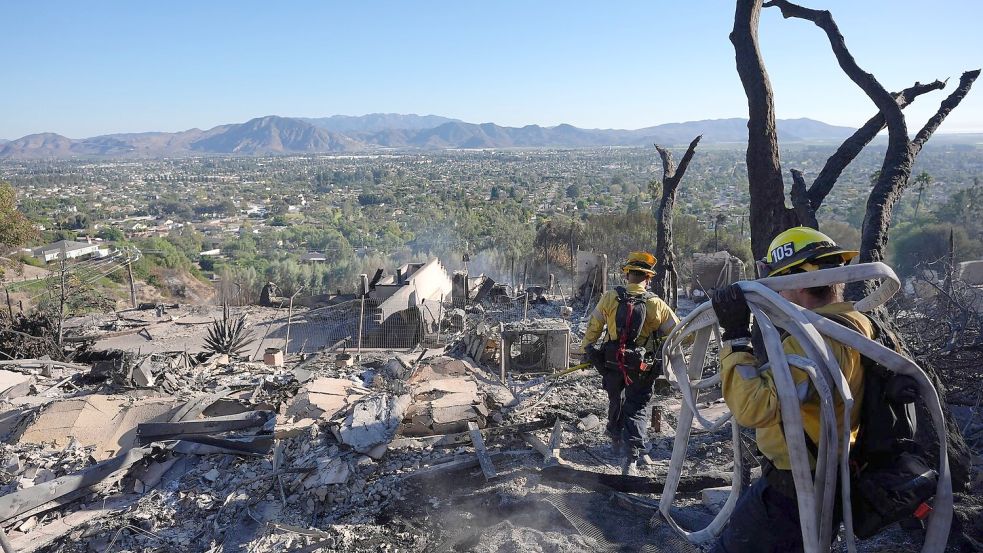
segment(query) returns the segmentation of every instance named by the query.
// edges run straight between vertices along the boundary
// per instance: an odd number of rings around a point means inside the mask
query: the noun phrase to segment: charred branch
[[[914,160],[924,144],[953,109],[958,106],[969,91],[979,74],[980,70],[966,71],[961,77],[959,86],[942,103],[938,111],[917,134],[915,140],[909,142],[905,134],[903,148],[893,147],[893,140],[889,143],[880,177],[874,186],[869,197],[861,237],[861,262],[879,261],[883,259],[887,243],[893,208],[907,187],[909,181]],[[855,295],[862,293],[862,288],[848,286],[848,292]]]
[[[879,111],[842,144],[828,160],[808,190],[808,203],[813,215],[819,209],[843,171],[876,136],[879,132],[883,130],[886,124],[884,115]],[[919,96],[931,91],[944,89],[945,85],[943,81],[938,80],[927,84],[916,83],[912,86],[894,95],[898,106],[903,109],[909,105]]]
[[[702,137],[700,134],[690,143],[677,168],[670,151],[656,143],[655,147],[662,160],[663,167],[662,194],[655,214],[657,222],[657,236],[655,277],[653,279],[653,291],[668,302],[671,307],[676,308],[677,302],[676,271],[672,237],[672,224],[674,205],[679,185],[695,153],[696,148]]]
[[[938,110],[926,123],[916,135],[911,144],[912,155],[916,156],[927,141],[938,128],[952,110],[958,106],[968,93],[973,84],[980,74],[980,69],[965,72],[961,75],[959,85],[940,105]]]
[[[803,19],[812,22],[826,33],[833,52],[841,68],[852,81],[865,92],[884,116],[887,125],[892,131],[904,129],[906,124],[900,108],[894,97],[886,90],[872,74],[865,71],[859,66],[847,47],[843,36],[829,11],[809,9],[784,0],[772,0],[763,4],[764,7],[778,7],[785,19],[794,18]]]
[[[793,207],[801,224],[807,226],[817,229],[819,227],[815,209],[810,200],[806,183],[803,175],[801,171],[797,169],[790,169],[793,181],[790,194]]]

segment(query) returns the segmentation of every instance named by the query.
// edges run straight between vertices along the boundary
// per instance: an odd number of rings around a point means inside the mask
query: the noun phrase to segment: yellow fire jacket
[[[600,298],[591,315],[582,345],[584,351],[598,340],[606,325],[609,340],[617,340],[617,332],[616,317],[618,306],[618,298],[616,290],[607,290]],[[660,298],[654,296],[646,301],[646,317],[635,345],[648,347],[649,338],[658,330],[662,336],[667,335],[679,321],[670,307]],[[625,287],[629,295],[640,295],[647,292],[642,284],[627,283]]]
[[[733,351],[730,344],[724,344],[720,354],[723,396],[736,421],[743,426],[756,429],[756,439],[759,450],[779,469],[789,470],[791,466],[787,446],[781,424],[781,415],[776,387],[770,369],[759,373],[755,357],[749,351]],[[863,393],[863,372],[860,353],[835,341],[827,340],[848,382],[854,401],[851,417],[851,445],[855,442],[859,425],[859,415]],[[791,374],[799,394],[804,429],[814,444],[819,444],[819,399],[805,372],[791,365]],[[873,337],[873,326],[864,315],[854,310],[852,302],[840,302],[813,309],[818,314],[837,314],[848,320],[852,328],[869,338]],[[804,356],[804,351],[795,338],[787,337],[783,342],[783,350],[790,355]],[[838,419],[836,428],[842,428],[842,401],[834,392],[834,407]],[[816,461],[809,456],[813,468]]]

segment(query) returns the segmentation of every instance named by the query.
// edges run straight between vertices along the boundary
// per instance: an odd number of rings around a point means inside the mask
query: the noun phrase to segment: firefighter
[[[760,371],[763,359],[756,358],[752,349],[750,311],[740,286],[733,284],[713,292],[711,299],[714,311],[723,330],[720,354],[723,396],[736,421],[743,426],[755,429],[757,446],[763,456],[762,475],[740,498],[715,550],[724,553],[802,551],[803,544],[790,458],[781,421],[779,401],[771,370]],[[859,252],[842,249],[825,234],[809,227],[795,227],[780,233],[771,243],[766,257],[760,265],[759,274],[767,277],[820,270],[847,264]],[[781,295],[791,302],[834,320],[870,338],[874,333],[872,323],[849,302],[843,301],[843,284],[782,291]],[[864,373],[859,352],[827,339],[855,399],[851,413],[851,444],[856,440],[863,392]],[[805,372],[795,367],[790,368],[801,403],[802,421],[808,443],[819,444],[819,400]],[[795,338],[785,337],[782,347],[787,354],[805,357],[805,352]],[[842,427],[842,401],[837,395],[834,406],[839,420],[837,426]],[[838,504],[834,514],[835,526],[841,521],[841,508]],[[815,454],[810,454],[810,463],[815,470]]]
[[[625,474],[636,474],[640,465],[653,464],[647,452],[646,433],[651,416],[648,407],[656,377],[661,374],[660,352],[661,341],[678,322],[678,318],[664,301],[648,290],[648,282],[654,275],[655,257],[648,252],[631,252],[622,268],[627,283],[602,294],[590,317],[582,345],[585,356],[601,373],[603,387],[608,394],[609,402],[606,434],[610,437],[615,455],[623,458],[621,471]],[[607,340],[595,346],[606,327]]]

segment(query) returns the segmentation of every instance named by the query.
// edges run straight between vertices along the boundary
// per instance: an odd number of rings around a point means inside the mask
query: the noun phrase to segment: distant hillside
[[[0,158],[25,159],[79,157],[157,157],[211,154],[261,155],[302,153],[334,153],[388,149],[432,150],[439,149],[520,148],[560,147],[569,148],[616,146],[682,145],[701,133],[704,143],[744,143],[747,138],[746,120],[738,118],[673,123],[633,130],[599,129],[582,129],[566,124],[550,127],[531,125],[520,127],[505,127],[490,123],[474,124],[432,115],[373,114],[359,117],[340,116],[314,119],[303,119],[274,116],[261,117],[239,124],[222,125],[208,130],[193,129],[175,133],[154,132],[107,135],[75,140],[51,133],[29,135],[13,141],[0,142]],[[785,142],[843,140],[854,130],[808,119],[778,120],[779,136]]]
[[[196,140],[189,145],[192,150],[207,153],[244,154],[248,155],[263,154],[318,152],[341,152],[365,148],[362,144],[344,135],[330,132],[301,120],[274,116],[269,116],[254,119],[242,124],[225,126],[210,130],[207,136]]]
[[[354,116],[338,115],[320,118],[297,118],[301,120],[330,131],[346,133],[348,132],[371,133],[390,130],[420,130],[434,128],[446,123],[459,122],[459,120],[433,115],[425,115],[382,113],[375,113],[361,116]]]

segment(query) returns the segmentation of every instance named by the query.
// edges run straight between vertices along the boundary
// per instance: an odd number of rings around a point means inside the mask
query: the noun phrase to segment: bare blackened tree
[[[656,259],[655,276],[652,280],[653,291],[667,302],[674,310],[678,305],[678,273],[676,269],[673,247],[672,228],[674,205],[679,184],[687,168],[703,135],[699,135],[691,142],[677,168],[669,150],[657,144],[654,146],[662,158],[663,172],[661,198],[654,211],[657,224],[657,242],[655,254]],[[652,186],[653,200],[656,187]]]
[[[730,36],[735,48],[737,67],[748,99],[749,111],[749,136],[747,159],[749,183],[752,249],[756,258],[762,258],[772,237],[788,227],[801,224],[818,228],[817,212],[842,172],[886,125],[889,132],[889,146],[879,178],[869,198],[862,239],[862,262],[883,259],[891,211],[906,187],[914,158],[951,110],[956,107],[969,90],[980,71],[967,72],[961,78],[959,87],[942,104],[938,112],[913,139],[909,140],[902,110],[921,94],[944,88],[945,82],[918,83],[898,93],[888,93],[873,76],[859,68],[849,51],[829,12],[807,9],[783,0],[764,3],[760,0],[737,0],[734,28]],[[773,6],[780,8],[785,16],[811,20],[826,31],[841,67],[874,101],[879,111],[840,146],[827,162],[811,185],[807,185],[801,171],[792,170],[791,209],[785,206],[785,188],[781,170],[772,91],[758,45],[757,31],[761,8]]]
[[[878,118],[882,118],[888,130],[888,144],[879,176],[869,196],[862,229],[860,262],[881,261],[884,257],[893,208],[908,186],[915,157],[945,119],[968,93],[981,70],[967,71],[962,75],[958,86],[941,104],[938,110],[917,133],[913,139],[909,137],[906,120],[902,111],[903,105],[921,93],[940,88],[945,84],[937,82],[927,85],[918,84],[900,94],[890,94],[874,76],[861,68],[847,48],[844,39],[829,11],[808,9],[784,0],[772,0],[762,5],[778,7],[785,18],[798,18],[812,22],[826,33],[835,56],[842,70],[872,101],[880,112],[868,124],[869,142],[881,127]],[[838,172],[826,178],[816,190],[816,197],[831,189]],[[851,295],[855,297],[863,294],[863,286],[853,288]],[[804,184],[800,175],[797,195],[801,200]],[[852,146],[858,154],[863,146]]]

